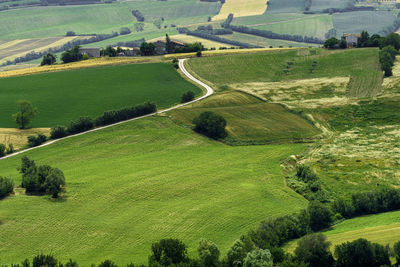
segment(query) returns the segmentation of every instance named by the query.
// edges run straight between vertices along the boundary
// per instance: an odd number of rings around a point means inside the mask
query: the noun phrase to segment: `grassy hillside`
[[[206,238],[214,241],[224,254],[233,241],[267,217],[281,215],[295,211],[305,206],[305,200],[284,185],[280,164],[282,160],[293,154],[301,153],[307,147],[300,144],[266,146],[232,147],[201,137],[185,127],[179,127],[166,117],[157,117],[132,122],[59,142],[51,146],[26,153],[39,164],[49,164],[64,171],[67,183],[67,191],[62,201],[52,201],[47,197],[25,196],[17,189],[17,195],[0,201],[0,257],[3,263],[20,262],[21,258],[30,257],[39,252],[52,253],[63,261],[72,258],[85,266],[109,258],[121,264],[131,262],[146,263],[151,243],[166,237],[180,238],[187,244],[191,255],[195,253],[199,239]],[[17,171],[21,156],[0,161],[0,175],[12,177],[18,185],[21,179]]]
[[[15,77],[1,79],[2,88],[0,90],[0,127],[16,127],[11,117],[17,110],[16,101],[25,99],[30,101],[37,107],[39,112],[32,123],[32,127],[50,127],[60,124],[68,125],[70,121],[83,116],[97,116],[108,110],[131,106],[150,101],[154,101],[160,109],[180,102],[181,95],[190,89],[197,94],[201,93],[200,89],[182,78],[170,64],[157,63],[155,64],[139,64],[93,68]]]
[[[245,1],[241,0],[226,0],[221,9],[218,15],[213,17],[213,20],[222,20],[226,19],[229,14],[233,13],[235,17],[250,16],[259,15],[264,13],[267,8],[267,4],[266,1],[262,0],[249,0]]]
[[[308,121],[297,114],[291,112],[282,106],[277,104],[266,103],[250,95],[239,92],[233,92],[229,90],[216,95],[198,103],[171,112],[173,118],[188,125],[192,125],[192,120],[202,112],[207,111],[212,111],[222,115],[227,121],[227,129],[229,136],[226,142],[232,144],[249,144],[293,142],[297,142],[311,139],[314,136],[320,131]]]
[[[191,59],[188,63],[189,68],[199,76],[219,86],[241,83],[268,82],[275,82],[326,77],[326,78],[350,76],[351,80],[348,86],[348,96],[363,96],[374,95],[380,91],[382,80],[382,73],[379,65],[377,49],[362,49],[331,51],[319,49],[309,50],[311,49],[301,50],[277,51],[252,54],[240,54],[231,56],[208,57]],[[286,75],[284,71],[288,68],[288,62],[293,62],[289,67],[290,70]],[[312,72],[309,71],[313,68]]]
[[[185,0],[163,1],[151,0],[150,3],[146,0],[133,0],[135,1],[119,2],[109,4],[78,6],[72,6],[40,7],[3,11],[0,20],[0,39],[13,38],[35,38],[64,35],[66,32],[71,30],[77,33],[109,33],[116,31],[125,26],[133,29],[133,25],[136,21],[135,17],[131,14],[131,10],[137,9],[144,15],[147,26],[151,31],[157,28],[152,24],[156,20],[164,18],[164,24],[168,26],[172,23],[179,24],[185,21],[191,23],[202,22],[206,22],[208,17],[216,14],[219,9],[218,3],[200,2],[196,0]]]
[[[331,249],[333,250],[335,245],[341,244],[341,243],[355,240],[359,238],[364,238],[370,240],[368,241],[379,243],[383,245],[389,244],[391,246],[400,239],[400,211],[394,211],[396,212],[391,212],[374,215],[360,217],[344,221],[334,226],[329,230],[322,233],[327,236],[328,241],[332,243]],[[297,245],[297,240],[289,243],[284,248],[289,251],[293,251]]]

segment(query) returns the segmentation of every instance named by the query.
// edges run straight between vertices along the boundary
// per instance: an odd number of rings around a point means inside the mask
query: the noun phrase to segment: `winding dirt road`
[[[97,131],[128,122],[141,119],[160,114],[182,107],[199,101],[213,94],[214,90],[211,87],[192,76],[186,69],[184,66],[185,59],[179,59],[179,68],[187,78],[204,88],[207,91],[204,95],[192,101],[174,106],[170,108],[165,109],[146,115],[127,120],[97,128],[84,132],[72,135],[62,138],[50,141],[43,144],[39,146],[34,147],[19,151],[1,158],[0,157],[0,161],[29,151],[43,147],[48,146],[62,140],[73,137],[78,136]]]

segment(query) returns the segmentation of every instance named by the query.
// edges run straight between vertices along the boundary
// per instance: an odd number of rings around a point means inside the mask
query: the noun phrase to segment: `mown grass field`
[[[269,3],[268,8],[266,12],[267,14],[272,13],[293,13],[300,12],[304,11],[305,5],[305,0],[270,0]]]
[[[361,238],[384,245],[389,244],[391,247],[396,242],[400,240],[400,211],[394,211],[396,212],[391,212],[374,215],[364,216],[346,220],[332,227],[332,229],[322,232],[323,234],[327,236],[328,241],[331,242],[331,250],[333,250],[335,246],[345,242],[349,242]],[[295,240],[288,243],[284,248],[288,251],[294,251],[297,245],[298,240]]]
[[[202,112],[207,111],[212,111],[221,115],[227,120],[227,131],[229,136],[225,142],[235,145],[253,144],[274,143],[299,142],[310,140],[320,132],[310,121],[308,121],[297,114],[291,112],[283,106],[276,104],[266,103],[248,94],[229,90],[210,97],[205,100],[171,112],[173,119],[193,127],[192,120]]]
[[[188,128],[178,126],[165,116],[134,121],[89,134],[61,141],[53,145],[26,153],[39,164],[48,164],[64,171],[67,183],[67,191],[62,201],[51,201],[48,197],[26,196],[17,188],[18,195],[0,201],[0,257],[3,264],[19,262],[40,252],[51,253],[63,261],[73,258],[85,266],[108,258],[122,265],[131,262],[146,263],[150,250],[151,243],[167,237],[180,238],[189,246],[190,255],[195,255],[199,238],[206,238],[214,241],[224,253],[240,235],[255,227],[265,218],[293,212],[307,205],[305,200],[285,186],[280,166],[281,160],[304,151],[306,145],[298,144],[262,146],[228,146],[197,135]],[[21,156],[0,161],[0,175],[12,177],[17,185],[22,181],[17,170]]]
[[[326,78],[350,76],[351,80],[348,86],[348,96],[363,96],[375,95],[381,90],[382,76],[378,59],[378,49],[364,49],[331,51],[320,49],[301,49],[299,50],[280,50],[262,53],[246,54],[239,54],[232,56],[227,56],[196,58],[191,59],[188,63],[189,69],[204,79],[218,86],[251,82],[275,82],[327,77]],[[292,62],[289,73],[284,75],[284,70],[287,69],[288,62]],[[313,72],[309,72],[313,64],[315,65]]]
[[[136,64],[83,69],[7,78],[1,79],[0,100],[0,128],[10,128],[16,126],[11,115],[17,111],[16,101],[25,99],[31,101],[38,110],[38,114],[32,122],[31,127],[51,127],[59,124],[68,125],[71,120],[75,120],[81,116],[97,116],[108,110],[132,106],[149,101],[154,101],[159,108],[164,108],[180,102],[181,95],[188,90],[194,91],[198,96],[202,90],[183,79],[170,64],[160,63],[153,64]]]
[[[213,20],[222,20],[226,19],[229,14],[233,13],[235,17],[250,16],[259,15],[264,13],[267,9],[267,5],[266,1],[262,0],[245,0],[247,1],[239,0],[226,0],[222,7],[220,11],[217,15],[213,17]]]
[[[189,43],[200,42],[204,47],[209,49],[211,48],[215,48],[217,49],[221,47],[233,47],[237,48],[238,47],[227,44],[214,41],[197,37],[183,34],[176,34],[178,35],[174,35],[170,36],[171,40],[174,40],[179,41],[185,43]],[[165,40],[165,37],[159,37],[161,38],[156,38],[149,41],[153,42],[159,40]]]
[[[128,27],[132,29],[133,25],[136,21],[135,17],[131,14],[131,10],[138,9],[145,17],[145,22],[148,23],[149,29],[154,30],[155,26],[151,26],[155,20],[164,18],[166,26],[172,23],[179,24],[184,21],[192,23],[206,22],[208,17],[217,14],[219,8],[218,3],[209,3],[192,0],[159,1],[153,0],[149,1],[145,0],[133,0],[135,1],[118,2],[110,4],[91,5],[81,6],[56,6],[40,7],[3,11],[0,20],[0,39],[10,39],[33,38],[47,37],[64,35],[66,32],[71,30],[81,34],[100,33],[110,33],[113,31],[118,31],[122,27]]]

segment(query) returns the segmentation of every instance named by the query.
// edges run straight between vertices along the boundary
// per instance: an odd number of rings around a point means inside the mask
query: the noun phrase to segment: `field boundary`
[[[4,157],[0,158],[2,160],[16,156],[32,150],[51,145],[59,141],[78,136],[101,130],[132,121],[149,117],[167,112],[202,100],[208,97],[214,93],[214,89],[210,87],[210,86],[199,80],[190,74],[185,68],[184,63],[187,59],[179,59],[179,68],[186,77],[192,81],[206,90],[206,93],[202,96],[192,101],[185,103],[179,104],[169,108],[149,114],[123,121],[112,124],[106,126],[100,127],[83,132],[77,134],[71,135],[58,139],[52,140],[41,145],[34,147],[22,150],[8,155]]]

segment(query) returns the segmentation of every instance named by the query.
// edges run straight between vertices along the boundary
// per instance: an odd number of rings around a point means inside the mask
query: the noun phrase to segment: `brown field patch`
[[[19,149],[23,147],[27,144],[27,137],[31,135],[36,135],[39,133],[46,134],[44,135],[49,136],[50,132],[50,128],[38,128],[28,129],[22,130],[14,128],[0,128],[0,143],[7,145],[11,144],[13,145],[15,149]]]

